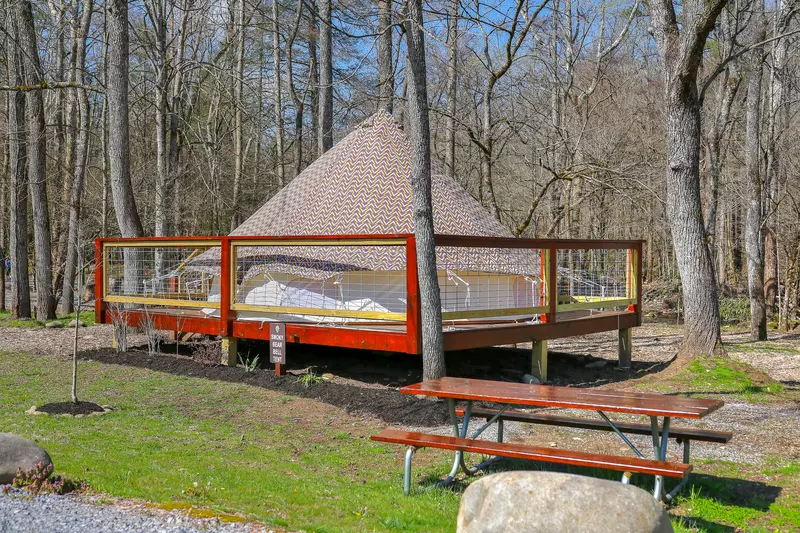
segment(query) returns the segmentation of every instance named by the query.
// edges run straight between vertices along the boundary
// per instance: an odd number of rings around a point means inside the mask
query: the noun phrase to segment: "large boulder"
[[[471,484],[462,496],[457,525],[458,533],[565,533],[582,532],[605,533],[673,533],[668,514],[650,493],[636,487],[618,482],[562,473],[517,471],[490,475]]]
[[[18,468],[25,470],[33,469],[37,463],[52,464],[52,461],[48,453],[42,448],[33,442],[15,435],[7,433],[0,433],[0,485],[5,484],[10,484],[17,473]]]

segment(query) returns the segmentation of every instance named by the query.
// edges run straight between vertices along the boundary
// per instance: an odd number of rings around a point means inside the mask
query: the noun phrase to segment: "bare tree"
[[[243,95],[244,91],[244,69],[246,36],[245,17],[245,0],[238,0],[238,6],[236,16],[237,44],[236,57],[236,66],[234,84],[234,103],[235,107],[234,116],[234,175],[232,201],[232,209],[233,213],[230,226],[232,232],[240,223],[239,197],[244,167],[243,117],[244,111]]]
[[[284,150],[284,133],[281,78],[282,78],[280,41],[279,6],[278,0],[273,0],[272,5],[273,29],[273,57],[274,85],[275,89],[274,94],[275,126],[276,130],[275,139],[277,184],[279,189],[283,188],[286,184],[285,177]]]
[[[457,87],[458,79],[458,46],[459,8],[460,4],[459,0],[450,0],[447,22],[447,39],[448,49],[447,82],[446,92],[447,96],[446,141],[445,166],[450,177],[454,177],[455,173],[456,116],[458,91]]]
[[[667,205],[674,248],[683,289],[685,320],[685,337],[680,351],[684,357],[710,353],[715,349],[720,339],[720,317],[714,268],[706,242],[700,194],[700,106],[697,80],[698,72],[706,41],[727,0],[686,0],[681,5],[681,23],[679,24],[673,0],[655,0],[647,3],[652,31],[662,60],[667,138],[667,166],[666,177]]]
[[[28,189],[26,165],[25,95],[19,91],[13,91],[8,98],[8,142],[10,181],[10,230],[11,286],[12,298],[11,307],[12,315],[19,318],[30,318],[31,314],[28,257]],[[17,33],[17,24],[11,10],[6,9],[6,34],[12,36],[7,40],[8,78],[12,85],[19,86],[23,85],[22,68]]]
[[[318,150],[320,156],[333,146],[333,92],[332,61],[332,0],[318,0],[319,14],[319,87],[318,95],[319,103],[319,119]]]
[[[34,228],[37,303],[36,312],[38,320],[50,320],[55,318],[55,301],[52,284],[52,253],[46,179],[47,142],[45,127],[44,104],[41,90],[26,91],[27,143],[27,156],[28,178],[31,200]],[[44,80],[39,54],[31,4],[29,0],[14,0],[24,84],[30,87],[41,86]]]
[[[441,298],[438,284],[431,191],[431,160],[425,41],[421,0],[407,0],[406,28],[408,104],[409,134],[411,144],[412,164],[413,218],[417,249],[417,267],[421,301],[423,378],[427,380],[443,377],[446,373],[443,345]]]
[[[764,266],[762,220],[763,184],[761,168],[761,103],[764,51],[763,46],[755,46],[748,54],[748,75],[745,145],[745,169],[747,177],[747,211],[745,227],[745,243],[747,259],[748,290],[750,301],[751,327],[751,339],[756,340],[767,340],[764,286]],[[752,33],[751,43],[756,44],[762,42],[766,36],[765,21],[761,7],[755,5],[750,26]]]
[[[80,237],[78,232],[81,213],[81,205],[89,153],[90,108],[88,94],[84,88],[75,88],[73,97],[77,102],[77,106],[79,110],[78,131],[75,137],[75,143],[72,186],[69,201],[69,219],[67,237],[67,247],[62,290],[62,308],[65,313],[72,313],[74,299],[72,294],[79,257],[78,243]],[[72,81],[83,85],[86,56],[86,43],[94,7],[93,0],[83,0],[79,26],[75,32],[76,40],[74,48],[76,58],[73,59]]]
[[[393,49],[392,0],[378,0],[378,23],[377,27],[378,33],[378,86],[379,106],[391,114],[393,110],[394,90],[395,92],[394,82]]]

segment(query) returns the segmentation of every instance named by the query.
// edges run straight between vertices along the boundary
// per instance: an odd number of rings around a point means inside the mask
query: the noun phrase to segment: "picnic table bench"
[[[691,469],[689,441],[727,442],[733,437],[730,433],[693,428],[670,429],[671,418],[700,419],[723,406],[723,401],[662,395],[502,382],[446,377],[436,380],[426,381],[401,388],[400,393],[431,396],[446,399],[454,433],[452,437],[388,428],[371,438],[376,441],[407,445],[404,476],[404,491],[408,494],[410,490],[412,456],[417,449],[429,447],[456,451],[453,467],[443,483],[451,482],[460,469],[470,476],[495,460],[487,461],[471,468],[466,465],[464,452],[504,457],[623,471],[622,482],[629,483],[632,473],[655,475],[654,498],[669,500],[686,484]],[[512,421],[615,432],[633,451],[637,457],[618,456],[503,442],[503,423]],[[581,409],[596,411],[603,420],[558,416],[509,410],[510,405]],[[646,458],[625,434],[650,434],[653,442],[653,459]],[[611,421],[606,412],[642,415],[650,417],[650,425]],[[684,444],[683,462],[670,462],[665,459],[670,436]],[[497,442],[476,439],[489,427],[497,422]],[[667,495],[664,490],[663,477],[681,478],[679,484]],[[468,428],[472,417],[486,419],[485,423],[468,436]],[[501,409],[472,408],[475,401],[503,404]],[[466,401],[465,408],[457,408],[456,400]]]

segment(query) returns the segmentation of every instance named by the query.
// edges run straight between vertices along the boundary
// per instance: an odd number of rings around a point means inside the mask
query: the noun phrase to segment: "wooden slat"
[[[531,307],[508,308],[460,311],[448,311],[442,312],[442,319],[447,320],[488,317],[515,316],[528,316],[545,312],[550,308],[543,306]]]
[[[692,469],[691,465],[617,456],[602,455],[554,448],[549,448],[512,443],[503,443],[411,432],[389,428],[370,438],[374,441],[420,447],[427,447],[537,461],[587,467],[592,467],[673,477],[682,477]]]
[[[636,299],[626,298],[622,298],[618,299],[611,299],[588,301],[579,301],[574,303],[560,304],[557,307],[557,311],[569,311],[580,310],[597,309],[614,307],[625,306],[636,302]]]
[[[220,302],[193,300],[187,300],[132,296],[121,295],[119,296],[106,296],[105,301],[109,303],[121,303],[147,305],[154,305],[172,307],[184,307],[203,308],[220,309]]]
[[[724,405],[723,401],[684,397],[614,391],[501,382],[450,377],[446,377],[436,380],[426,381],[401,388],[400,393],[469,400],[505,403],[519,405],[530,405],[597,410],[654,416],[666,416],[684,418],[702,418]]]
[[[231,305],[232,309],[238,311],[249,311],[265,313],[290,314],[294,315],[323,316],[350,318],[358,318],[394,320],[404,321],[406,317],[405,313],[386,312],[374,311],[364,311],[341,309],[326,309],[297,307],[267,306],[236,303]]]
[[[517,411],[506,411],[499,417],[504,420],[536,424],[606,431],[614,431],[605,421],[536,413],[528,413]],[[733,433],[692,428],[671,427],[669,434],[670,438],[719,443],[727,443],[732,439]],[[644,435],[652,435],[651,425],[622,422],[614,422],[618,429],[625,433]],[[490,419],[500,411],[493,409],[473,408],[471,413],[473,417]],[[465,409],[460,408],[456,410],[457,416],[463,416]]]

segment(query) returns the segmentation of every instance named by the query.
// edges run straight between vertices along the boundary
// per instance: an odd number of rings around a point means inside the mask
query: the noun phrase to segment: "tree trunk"
[[[747,180],[747,211],[745,227],[745,244],[747,260],[748,287],[751,315],[751,339],[756,340],[767,340],[766,320],[766,313],[763,281],[764,277],[763,237],[761,229],[762,217],[762,198],[763,182],[761,174],[761,157],[760,136],[761,116],[760,107],[761,103],[763,48],[759,46],[749,52],[749,77],[747,95],[745,144],[745,169]],[[762,15],[753,13],[755,20],[750,22],[754,27],[752,43],[764,41],[766,33]]]
[[[480,197],[483,204],[489,211],[496,220],[500,221],[500,215],[496,199],[493,188],[493,178],[492,173],[494,136],[493,138],[492,107],[493,93],[496,80],[494,74],[490,74],[489,78],[485,82],[483,97],[482,132],[481,147],[481,172]]]
[[[169,194],[168,124],[169,104],[168,56],[167,43],[167,0],[150,0],[147,12],[151,19],[155,44],[153,55],[155,86],[155,121],[156,167],[154,230],[155,236],[169,236],[169,218],[168,214]],[[156,278],[160,277],[164,272],[164,257],[160,250],[157,250],[155,260]]]
[[[129,48],[128,3],[121,0],[107,0],[106,4],[108,43],[106,96],[108,105],[108,150],[111,192],[118,225],[123,238],[143,237],[143,229],[137,208],[130,175],[130,156],[128,92]],[[140,253],[134,248],[126,248],[123,256],[124,282],[123,289],[125,294],[137,294],[139,289],[139,267]]]
[[[121,0],[110,0],[106,3],[107,15],[107,28],[109,43],[107,63],[108,73],[106,88],[106,96],[108,103],[108,147],[111,191],[118,225],[122,236],[127,238],[143,236],[143,231],[137,208],[130,175],[130,154],[128,104],[128,67],[129,49],[128,4]]]
[[[274,97],[275,122],[276,128],[275,138],[277,186],[281,190],[285,185],[284,142],[284,133],[282,99],[282,91],[281,80],[282,76],[281,65],[280,40],[279,9],[278,0],[273,0],[272,5],[273,27],[273,56],[274,86],[275,90]]]
[[[333,91],[332,86],[333,82],[332,75],[332,0],[318,0],[320,18],[319,23],[319,56],[319,123],[318,151],[320,156],[332,147],[333,143]]]
[[[648,3],[652,30],[663,65],[665,96],[665,111],[667,138],[667,206],[676,258],[683,288],[685,320],[685,337],[679,353],[682,360],[702,354],[712,354],[720,341],[720,318],[714,268],[705,237],[700,190],[700,169],[701,113],[697,83],[697,76],[706,40],[727,0],[688,0],[682,4],[682,25],[678,24],[674,5],[668,0]]]
[[[41,90],[26,92],[27,140],[27,154],[28,176],[34,227],[37,304],[36,313],[38,319],[43,321],[55,319],[55,301],[52,284],[52,253],[46,182],[46,166],[47,150],[43,96]],[[39,58],[31,4],[26,0],[16,0],[16,9],[20,51],[22,59],[25,85],[38,85],[42,83],[43,76]]]
[[[459,0],[450,0],[448,19],[448,35],[447,39],[448,49],[447,84],[446,90],[447,98],[446,139],[446,147],[445,162],[449,177],[455,177],[455,150],[457,99],[458,65],[458,40]]]
[[[312,162],[318,155],[318,142],[314,142],[315,138],[320,130],[319,117],[319,113],[320,105],[318,96],[319,94],[319,79],[317,49],[317,34],[318,30],[315,10],[316,12],[315,2],[311,1],[309,12],[308,48],[309,62],[310,107],[311,115],[311,134],[312,142],[310,143],[311,151],[309,157]]]
[[[442,378],[446,373],[443,342],[440,289],[438,285],[431,191],[431,162],[427,88],[427,75],[423,26],[422,0],[408,0],[407,5],[408,12],[406,25],[408,70],[407,77],[408,99],[409,135],[411,144],[412,164],[413,217],[417,251],[417,268],[421,302],[422,330],[423,380]]]
[[[230,227],[231,232],[241,223],[239,205],[240,201],[239,196],[244,167],[243,116],[244,63],[245,51],[245,0],[239,0],[237,14],[237,46],[236,65],[234,85],[234,174],[232,198],[232,215]]]
[[[722,94],[719,101],[715,120],[709,132],[706,144],[706,162],[708,169],[708,179],[707,184],[705,226],[709,249],[713,259],[716,255],[717,214],[719,199],[719,182],[721,171],[721,160],[722,146],[730,116],[730,112],[740,84],[740,78],[735,68],[730,66],[722,82]]]
[[[8,126],[10,182],[10,247],[12,295],[11,307],[12,315],[16,318],[31,318],[31,311],[28,255],[28,193],[26,136],[25,127],[25,96],[21,91],[10,92],[9,101]],[[15,85],[22,85],[24,81],[22,76],[23,68],[21,57],[22,52],[19,48],[18,25],[10,9],[5,22],[12,37],[7,40],[9,64],[9,80]]]
[[[377,27],[379,35],[378,40],[378,86],[379,108],[386,110],[389,114],[393,113],[393,103],[395,87],[394,82],[393,53],[392,0],[378,0],[378,25]]]
[[[74,287],[76,272],[80,262],[80,243],[79,226],[81,210],[81,201],[83,194],[89,151],[90,112],[88,95],[86,89],[74,89],[74,97],[77,101],[79,121],[77,125],[77,137],[74,142],[73,178],[69,204],[69,216],[66,254],[62,290],[62,308],[65,313],[72,313],[74,309],[75,296]],[[84,0],[80,20],[79,29],[74,34],[76,39],[74,64],[75,68],[71,77],[73,82],[83,83],[83,73],[85,69],[86,43],[93,10],[93,0]]]

